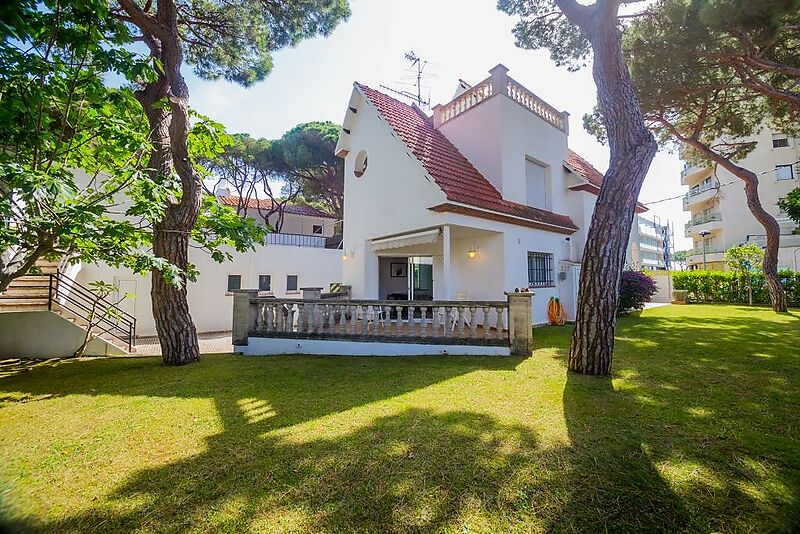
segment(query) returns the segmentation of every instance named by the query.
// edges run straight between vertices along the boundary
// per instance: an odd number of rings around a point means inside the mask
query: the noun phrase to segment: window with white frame
[[[263,291],[267,292],[271,291],[271,275],[267,274],[260,274],[259,277],[259,288],[258,286],[259,291]]]
[[[775,171],[777,180],[791,180],[794,178],[793,167],[792,165],[779,165],[775,167]]]
[[[298,291],[298,275],[287,275],[286,284],[286,291]]]
[[[777,148],[788,147],[789,143],[788,137],[784,134],[773,134],[772,145],[773,143],[773,148]]]
[[[547,168],[543,165],[528,158],[525,159],[526,168],[526,200],[528,205],[542,209],[547,209],[548,201],[547,174]]]
[[[227,291],[229,292],[241,289],[241,275],[235,274],[233,275],[228,275],[227,280]]]
[[[529,287],[544,287],[554,285],[553,258],[553,254],[540,252],[528,252],[528,269]]]

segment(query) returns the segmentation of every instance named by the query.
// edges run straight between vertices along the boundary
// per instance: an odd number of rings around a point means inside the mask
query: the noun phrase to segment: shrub
[[[673,285],[674,289],[688,291],[690,301],[705,302],[748,303],[747,278],[749,275],[753,292],[753,303],[758,304],[769,304],[770,300],[763,274],[759,272],[743,273],[738,273],[731,271],[718,271],[697,270],[693,271],[677,271],[672,273]],[[788,270],[781,270],[779,274],[787,295],[789,305],[795,307],[800,306],[800,272],[795,272]]]
[[[635,271],[625,271],[623,273],[620,291],[620,298],[619,302],[618,313],[628,313],[635,310],[639,310],[643,309],[645,304],[650,301],[656,290],[656,284],[654,280],[643,272]]]

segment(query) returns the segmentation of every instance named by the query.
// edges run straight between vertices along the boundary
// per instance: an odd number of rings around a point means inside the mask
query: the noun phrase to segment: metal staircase
[[[135,352],[136,319],[113,303],[96,295],[88,288],[59,272],[57,263],[37,263],[37,269],[41,274],[27,275],[14,280],[6,291],[0,294],[0,313],[39,311],[51,311],[85,330],[89,327],[89,317],[94,309],[94,317],[92,321],[92,334],[123,351],[130,353]]]

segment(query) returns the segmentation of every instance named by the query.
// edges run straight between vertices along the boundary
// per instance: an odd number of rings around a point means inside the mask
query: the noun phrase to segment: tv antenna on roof
[[[405,53],[404,58],[410,62],[410,67],[416,67],[416,95],[408,91],[402,90],[398,90],[382,85],[380,87],[394,93],[412,100],[420,107],[430,107],[430,99],[426,100],[422,99],[422,88],[421,84],[423,72],[428,63],[429,62],[419,57],[412,51],[409,52]]]

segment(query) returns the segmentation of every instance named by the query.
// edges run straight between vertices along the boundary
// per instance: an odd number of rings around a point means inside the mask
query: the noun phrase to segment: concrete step
[[[28,275],[16,279],[12,281],[9,287],[43,286],[48,286],[50,283],[50,277],[45,275]]]
[[[8,300],[4,301],[0,298],[0,313],[24,312],[37,311],[45,311],[48,309],[47,300],[43,302],[37,301],[30,301]]]
[[[132,353],[136,352],[135,346],[129,351],[126,343],[105,332],[101,332],[95,329],[94,333],[95,337],[98,337],[110,344],[125,352]],[[84,317],[78,316],[66,310],[56,308],[53,311],[65,319],[85,330],[89,327],[89,321]]]
[[[38,286],[20,285],[19,286],[12,284],[7,290],[0,295],[0,299],[7,299],[12,297],[17,298],[21,297],[44,298],[49,298],[49,288],[42,288]]]

